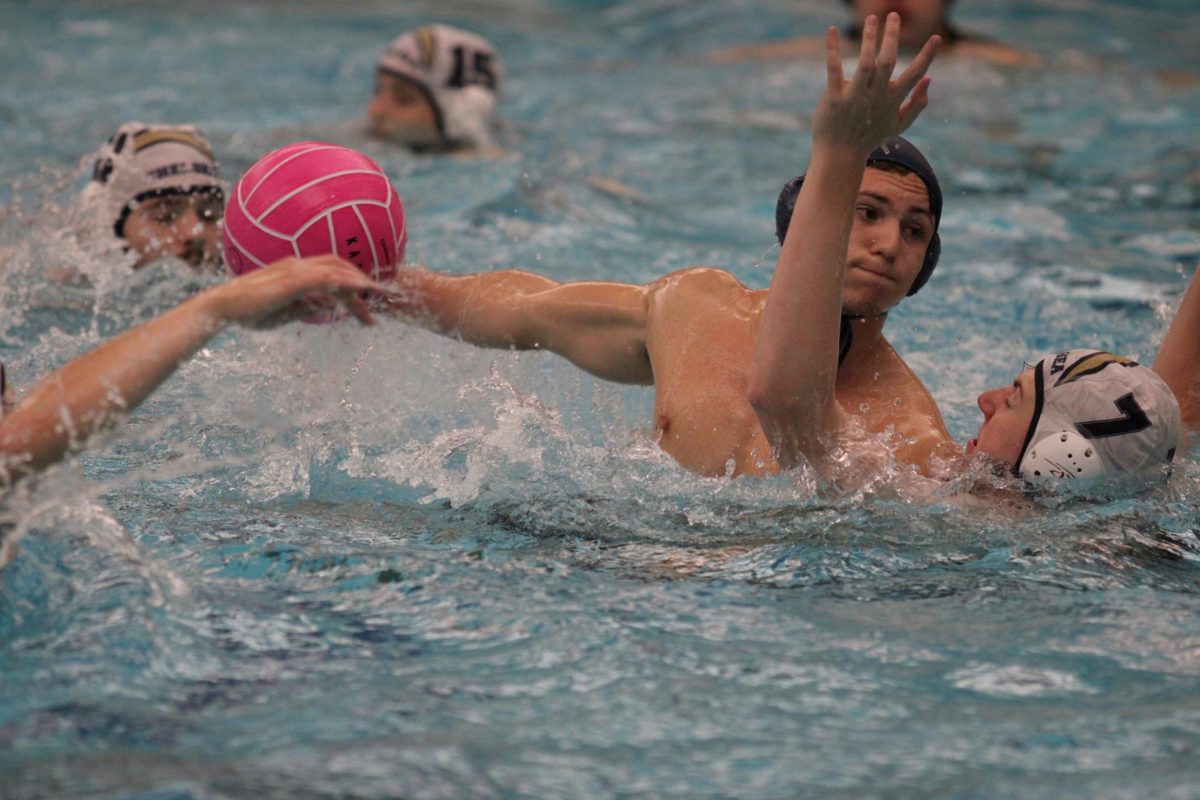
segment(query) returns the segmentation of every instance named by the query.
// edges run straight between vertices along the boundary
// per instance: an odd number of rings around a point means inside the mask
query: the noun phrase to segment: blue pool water
[[[1200,466],[1189,453],[1167,489],[1139,498],[1032,508],[999,507],[898,475],[844,498],[819,497],[803,479],[713,480],[686,474],[655,449],[648,432],[649,392],[596,382],[547,355],[483,352],[390,322],[375,328],[308,326],[225,334],[185,367],[116,433],[0,506],[0,521],[22,536],[18,556],[0,576],[0,798],[479,797],[1193,797],[1200,794],[1200,563],[1197,536]],[[770,280],[775,192],[808,157],[807,120],[822,85],[819,63],[708,64],[696,55],[745,42],[819,32],[843,13],[840,3],[516,0],[503,3],[101,3],[0,1],[0,356],[21,385],[202,285],[168,263],[131,277],[113,252],[97,254],[75,201],[89,153],[125,119],[200,124],[232,179],[266,150],[297,138],[327,137],[365,149],[384,165],[407,203],[413,260],[457,273],[520,265],[563,279],[648,280],[688,264],[722,265],[752,287]],[[1048,69],[1013,74],[948,60],[935,66],[932,106],[911,132],[938,166],[946,194],[943,261],[928,288],[892,313],[889,336],[937,396],[955,436],[974,435],[979,390],[1011,379],[1021,362],[1067,343],[1089,343],[1150,360],[1200,249],[1200,55],[1192,0],[962,2],[959,22],[1052,56]],[[362,140],[356,129],[379,50],[397,32],[433,19],[475,28],[496,43],[506,62],[504,157],[488,161],[419,158]],[[91,276],[90,286],[50,279],[67,266]]]

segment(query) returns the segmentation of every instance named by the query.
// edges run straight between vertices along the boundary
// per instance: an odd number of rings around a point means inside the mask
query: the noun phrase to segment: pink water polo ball
[[[253,165],[235,185],[225,212],[223,241],[226,265],[234,275],[253,271],[282,258],[313,256],[334,253],[354,264],[375,280],[384,281],[392,277],[403,261],[407,239],[403,204],[383,170],[371,158],[350,148],[312,140],[289,145],[269,153]]]

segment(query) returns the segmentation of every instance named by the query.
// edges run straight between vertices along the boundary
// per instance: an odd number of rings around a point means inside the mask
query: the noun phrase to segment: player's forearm
[[[508,270],[465,276],[452,276],[420,270],[405,270],[394,280],[385,303],[392,314],[433,331],[482,347],[546,350],[563,357],[595,376],[615,382],[650,385],[654,381],[645,342],[648,287],[606,282],[559,283],[551,279],[524,271]]]
[[[779,388],[794,389],[813,378],[816,372],[811,368],[814,353],[824,354],[835,364],[838,347],[842,288],[848,244],[858,190],[865,168],[865,157],[856,151],[817,147],[814,152],[804,183],[795,205],[788,236],[782,246],[771,284],[759,340],[759,353],[765,357],[782,359],[781,366],[770,371]]]
[[[1199,265],[1190,282],[1183,299],[1169,327],[1153,365],[1154,369],[1171,388],[1179,402],[1184,424],[1193,429],[1200,428],[1200,279]]]
[[[461,339],[476,346],[502,348],[535,346],[527,342],[526,321],[517,306],[521,298],[529,294],[558,286],[555,281],[535,274],[514,270],[459,276],[442,274],[420,269],[408,269],[400,272],[390,285],[392,292],[385,300],[387,310],[393,315],[441,334]]]
[[[799,449],[809,449],[832,420],[833,390],[836,375],[842,286],[848,243],[858,189],[864,169],[865,156],[853,149],[815,144],[813,157],[796,205],[770,288],[756,348],[750,398],[768,435],[799,437]]]
[[[121,413],[135,408],[183,362],[224,326],[215,313],[211,293],[204,293],[153,320],[108,341],[41,380],[0,423],[0,480],[10,479],[48,467]]]

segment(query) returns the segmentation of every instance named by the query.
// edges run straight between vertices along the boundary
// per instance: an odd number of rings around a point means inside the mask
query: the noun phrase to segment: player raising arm
[[[780,464],[788,468],[806,460],[824,474],[832,473],[831,449],[861,457],[861,448],[848,440],[857,419],[835,396],[839,292],[863,155],[881,139],[907,127],[927,104],[928,79],[923,77],[937,43],[933,39],[896,80],[890,80],[896,59],[899,17],[890,14],[880,43],[877,19],[869,18],[864,28],[859,62],[853,80],[843,78],[836,31],[827,33],[828,84],[814,119],[813,161],[797,201],[792,228],[780,254],[758,339],[749,397]],[[1194,428],[1200,379],[1195,350],[1200,342],[1200,287],[1191,286],[1152,370],[1121,356],[1089,349],[1066,350],[1046,357],[1020,372],[1010,385],[983,392],[978,401],[984,417],[978,436],[966,445],[967,456],[980,456],[1032,484],[1058,486],[1063,480],[1143,473],[1153,478],[1165,475],[1182,436],[1178,393],[1185,407],[1182,421]]]
[[[926,106],[930,79],[925,75],[938,48],[938,37],[931,38],[898,79],[891,80],[897,57],[900,19],[895,13],[889,15],[880,43],[878,18],[869,16],[864,26],[859,60],[852,80],[844,78],[836,28],[827,31],[827,85],[814,116],[812,155],[770,287],[754,355],[754,369],[747,395],[777,460],[785,468],[796,466],[803,456],[818,464],[824,459],[825,450],[849,424],[849,416],[834,395],[838,364],[841,299],[849,242],[867,157],[880,143],[906,130]]]

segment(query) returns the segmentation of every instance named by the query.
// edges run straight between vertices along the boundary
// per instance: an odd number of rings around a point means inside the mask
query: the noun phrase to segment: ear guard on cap
[[[1086,479],[1100,477],[1105,471],[1098,453],[1089,441],[1077,433],[1065,430],[1043,438],[1031,446],[1020,463],[1018,473],[1022,479],[1036,486],[1051,486],[1063,479]]]
[[[930,277],[939,260],[941,247],[939,233],[935,231],[928,246],[921,269],[905,296],[913,296],[923,287]]]

